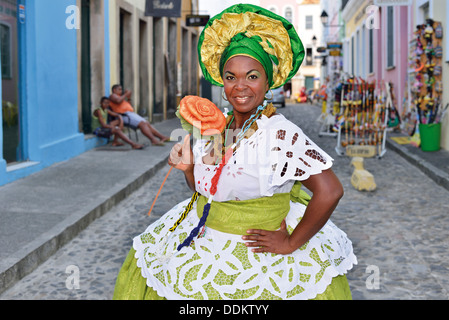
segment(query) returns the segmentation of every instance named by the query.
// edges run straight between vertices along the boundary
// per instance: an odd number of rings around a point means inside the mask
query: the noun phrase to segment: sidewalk
[[[39,265],[72,239],[95,219],[101,216],[147,181],[161,168],[167,164],[168,155],[174,143],[170,142],[163,146],[151,146],[150,141],[139,132],[139,142],[147,145],[144,150],[132,150],[130,146],[118,147],[105,146],[94,149],[68,161],[56,164],[33,175],[0,187],[0,293],[31,272]],[[180,128],[179,120],[175,118],[153,125],[164,134],[170,135],[173,130]],[[133,132],[132,138],[136,139]]]
[[[388,133],[387,138],[387,152],[391,150],[396,152],[412,164],[418,168],[437,183],[449,191],[449,151],[441,149],[441,150],[434,152],[424,152],[419,148],[410,144],[400,144],[391,139],[393,137],[402,137],[406,134],[392,133]]]

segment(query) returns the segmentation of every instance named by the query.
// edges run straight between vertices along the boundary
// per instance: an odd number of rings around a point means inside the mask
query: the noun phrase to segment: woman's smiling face
[[[234,111],[244,114],[251,114],[259,106],[263,104],[265,97],[265,95],[269,88],[266,73],[261,64],[255,59],[245,56],[235,56],[228,61],[225,66],[223,72],[223,80],[225,93],[230,104],[234,107]]]

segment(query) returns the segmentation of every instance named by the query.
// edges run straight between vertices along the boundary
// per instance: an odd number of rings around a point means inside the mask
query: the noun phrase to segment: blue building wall
[[[20,93],[21,147],[26,161],[16,166],[8,167],[0,154],[0,186],[31,174],[51,165],[74,157],[104,142],[96,139],[85,142],[85,135],[79,132],[78,99],[78,66],[77,29],[67,29],[66,24],[67,17],[66,8],[71,5],[76,5],[76,0],[20,0],[26,7],[26,18],[19,35],[21,68],[19,89]],[[110,38],[106,28],[105,33],[105,39]],[[109,56],[109,46],[106,46],[107,56]],[[2,139],[0,139],[0,150],[2,150]],[[0,138],[2,138],[2,130],[0,130]],[[105,6],[109,6],[105,0]]]
[[[29,92],[25,104],[28,111],[28,128],[33,129],[28,131],[28,136],[30,148],[29,156],[31,160],[41,162],[45,165],[70,158],[84,151],[84,136],[78,132],[78,105],[77,34],[75,30],[66,28],[66,7],[77,3],[73,0],[41,0],[39,1],[28,1],[28,17],[34,17],[33,23],[28,23],[26,28],[27,38],[27,72],[28,84],[34,84]]]
[[[6,170],[6,162],[3,158],[3,130],[0,130],[0,186],[2,181],[1,177]],[[0,126],[2,126],[3,120],[3,115],[1,111],[0,113]],[[0,96],[1,98],[2,88],[2,81],[0,81]],[[1,54],[0,56],[0,64],[1,62]],[[0,75],[1,73],[1,67],[0,69]]]

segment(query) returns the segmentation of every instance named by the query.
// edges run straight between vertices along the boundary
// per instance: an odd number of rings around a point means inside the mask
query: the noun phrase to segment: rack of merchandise
[[[416,127],[420,124],[432,124],[437,123],[441,120],[442,106],[442,93],[443,89],[442,82],[442,43],[443,35],[441,22],[436,22],[431,19],[427,19],[426,24],[418,25],[415,32],[415,39],[410,43],[411,49],[409,75],[411,86],[410,90],[412,98],[412,109],[415,113]]]
[[[395,111],[390,83],[386,83],[382,82],[378,84],[374,82],[369,83],[362,79],[358,78],[352,78],[342,84],[341,94],[340,113],[336,118],[336,127],[338,130],[336,152],[340,155],[367,157],[382,157],[386,151],[386,138],[389,125],[392,120],[399,120],[395,117],[390,117]]]

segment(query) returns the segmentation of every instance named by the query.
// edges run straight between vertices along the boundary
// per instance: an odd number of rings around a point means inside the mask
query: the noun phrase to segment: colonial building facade
[[[132,101],[137,112],[153,122],[173,117],[178,101],[185,94],[199,94],[199,81],[196,53],[198,28],[186,26],[186,14],[198,12],[197,1],[178,1],[180,5],[179,14],[173,17],[146,15],[146,0],[0,0],[0,50],[1,72],[0,94],[2,98],[2,109],[0,125],[0,185],[19,179],[58,162],[68,160],[105,142],[92,136],[90,125],[92,110],[99,105],[100,97],[110,95],[112,85],[118,83],[133,91]]]

